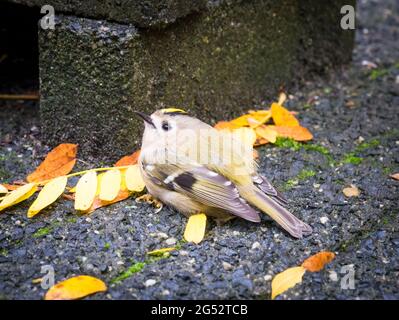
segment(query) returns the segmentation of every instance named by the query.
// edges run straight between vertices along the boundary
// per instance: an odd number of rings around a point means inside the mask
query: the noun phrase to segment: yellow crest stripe
[[[162,109],[161,112],[165,114],[172,113],[181,113],[186,114],[187,112],[181,109],[175,108],[164,108],[166,109]]]

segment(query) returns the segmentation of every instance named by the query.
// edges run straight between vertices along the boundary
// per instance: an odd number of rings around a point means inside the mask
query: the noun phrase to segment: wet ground
[[[399,183],[388,176],[399,171],[399,5],[392,1],[359,1],[356,46],[352,65],[327,79],[313,79],[291,95],[286,107],[299,112],[300,122],[314,133],[314,141],[306,146],[282,140],[279,144],[259,148],[261,170],[288,198],[291,209],[314,228],[314,233],[306,239],[296,241],[264,216],[260,225],[237,219],[219,227],[212,221],[208,226],[205,240],[199,245],[184,243],[182,239],[186,218],[167,207],[157,214],[150,205],[136,203],[133,198],[96,211],[88,216],[76,216],[72,201],[62,200],[33,219],[25,218],[29,202],[0,214],[0,299],[41,299],[46,291],[31,281],[42,276],[41,267],[47,265],[54,267],[56,282],[78,274],[89,274],[102,279],[110,286],[106,293],[97,294],[89,299],[269,299],[272,277],[287,268],[298,265],[308,256],[322,250],[336,252],[336,259],[321,272],[305,274],[303,282],[277,299],[399,299],[399,226],[398,215]],[[12,181],[26,176],[50,149],[41,144],[37,104],[1,101],[0,126],[0,181]],[[175,246],[180,248],[164,259],[149,258],[146,253],[152,249]],[[352,184],[360,189],[360,197],[346,198],[341,189]],[[90,164],[79,162],[78,168],[103,165],[94,161]]]

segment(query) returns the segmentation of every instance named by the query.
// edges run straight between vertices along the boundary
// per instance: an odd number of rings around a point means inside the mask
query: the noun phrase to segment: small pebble
[[[223,260],[222,265],[225,271],[228,271],[233,269],[233,266],[229,263],[224,261]]]
[[[325,224],[329,221],[328,217],[323,216],[323,217],[320,218],[320,222],[323,224]]]
[[[170,238],[168,239],[164,242],[168,245],[172,245],[176,244],[177,240],[174,238]]]
[[[265,275],[264,278],[265,281],[270,281],[272,279],[272,275]]]
[[[146,286],[144,287],[149,287],[154,285],[156,284],[156,280],[152,279],[147,279],[149,280],[146,280],[144,284]]]
[[[250,249],[254,250],[260,247],[261,246],[259,242],[255,242],[252,244],[252,248]]]
[[[338,276],[336,272],[334,271],[330,271],[329,274],[329,279],[332,281],[337,282],[338,280]]]

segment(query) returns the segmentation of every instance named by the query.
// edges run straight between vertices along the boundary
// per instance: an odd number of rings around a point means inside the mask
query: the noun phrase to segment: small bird
[[[257,173],[257,167],[251,153],[250,160],[235,147],[239,142],[233,139],[233,143],[229,145],[224,143],[214,146],[215,138],[225,134],[196,118],[189,116],[184,110],[172,108],[155,111],[151,116],[140,112],[135,112],[144,120],[145,126],[139,160],[139,166],[148,191],[151,195],[167,205],[173,207],[188,217],[193,214],[204,213],[220,222],[225,222],[237,216],[252,222],[260,222],[259,210],[266,213],[291,235],[298,238],[311,234],[312,228],[297,218],[285,208],[286,200],[271,184],[265,177]]]

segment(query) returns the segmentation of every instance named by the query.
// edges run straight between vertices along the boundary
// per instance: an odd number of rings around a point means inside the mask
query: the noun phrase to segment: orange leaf
[[[285,108],[277,103],[272,103],[271,110],[272,116],[274,123],[278,126],[298,126],[300,125],[298,120]]]
[[[73,168],[76,162],[77,146],[78,145],[66,143],[59,145],[55,148],[48,154],[43,162],[38,166],[36,170],[27,177],[27,182],[40,182],[46,180],[55,178],[63,175],[67,175]]]
[[[257,138],[254,144],[255,148],[256,146],[260,146],[268,143],[270,142],[268,140],[261,137],[257,137]]]
[[[305,128],[301,126],[269,126],[272,128],[278,133],[278,136],[282,137],[291,138],[297,141],[307,141],[312,139],[313,137],[312,133],[306,128]]]
[[[224,121],[219,121],[214,127],[215,129],[220,130],[228,129],[229,130],[233,130],[239,128],[239,126],[235,125],[230,122]]]
[[[323,269],[325,265],[332,261],[335,257],[335,254],[331,252],[326,251],[322,251],[308,258],[302,263],[302,267],[303,267],[308,271],[313,272],[317,272]]]
[[[12,184],[3,184],[4,187],[10,191],[12,191],[17,189],[22,185]]]
[[[129,155],[125,156],[118,160],[118,161],[113,165],[117,167],[120,166],[124,166],[133,165],[137,163],[140,154],[140,150],[138,150]]]
[[[98,292],[102,292],[107,290],[105,283],[97,278],[85,275],[81,275],[79,276],[73,277],[63,281],[51,287],[47,292],[45,296],[45,300],[72,300],[79,299],[91,294]]]
[[[87,214],[91,213],[97,209],[126,199],[130,196],[131,193],[129,191],[125,190],[120,190],[117,196],[111,201],[104,201],[100,199],[98,195],[97,194],[90,208],[86,211],[84,212]]]

